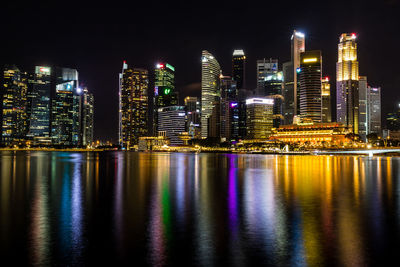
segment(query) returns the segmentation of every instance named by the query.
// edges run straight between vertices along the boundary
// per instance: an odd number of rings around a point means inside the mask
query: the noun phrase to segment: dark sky
[[[265,57],[278,58],[280,64],[290,59],[290,37],[294,28],[306,33],[306,50],[322,50],[324,75],[328,75],[334,80],[338,38],[343,32],[355,32],[358,36],[360,75],[367,75],[370,85],[382,86],[383,113],[389,112],[400,99],[400,31],[400,7],[399,0],[364,1],[360,0],[336,1],[265,1],[185,1],[175,2],[141,1],[146,3],[137,5],[137,1],[121,2],[108,0],[107,4],[94,3],[85,5],[81,2],[67,1],[57,1],[5,4],[0,8],[1,36],[0,64],[13,63],[27,71],[33,70],[33,65],[54,65],[78,69],[80,82],[86,84],[95,97],[95,137],[104,140],[116,140],[118,129],[118,74],[121,70],[123,59],[131,66],[148,68],[153,79],[153,68],[158,61],[165,60],[176,67],[176,83],[182,99],[187,95],[200,95],[201,66],[200,57],[202,49],[210,50],[220,63],[224,74],[229,75],[231,71],[231,56],[234,49],[240,48],[245,51],[247,58],[247,87],[252,90],[256,84],[255,60]],[[335,88],[334,81],[330,85]]]

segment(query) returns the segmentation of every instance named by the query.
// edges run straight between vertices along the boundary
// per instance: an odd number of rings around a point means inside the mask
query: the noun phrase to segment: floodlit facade
[[[299,96],[298,87],[299,87],[298,76],[298,70],[300,67],[300,57],[301,53],[305,52],[305,34],[301,32],[294,30],[294,31],[291,37],[291,61],[283,64],[284,86],[284,96],[285,100],[284,105],[284,124],[292,124],[294,116],[299,114],[298,100]]]
[[[301,53],[300,60],[301,58],[300,68],[298,76],[299,84],[299,101],[300,117],[304,119],[310,119],[316,123],[321,122],[322,115],[321,84],[322,75],[321,74],[322,66],[322,62],[321,51],[308,51]]]
[[[219,102],[220,98],[219,83],[219,78],[221,70],[218,62],[212,54],[205,50],[203,50],[201,59],[202,63],[202,70],[201,93],[201,138],[208,138],[209,128],[209,120],[211,116],[215,102]]]
[[[128,68],[128,65],[124,61],[122,73],[120,75],[120,116],[119,143],[121,148],[129,150],[135,148],[138,143],[139,137],[146,136],[148,131],[148,86],[149,82],[148,77],[148,71],[140,68]]]
[[[234,50],[232,58],[232,77],[234,81],[236,81],[237,88],[240,89],[246,88],[245,83],[246,83],[245,76],[246,61],[246,57],[243,50]]]
[[[185,106],[169,106],[167,107],[163,107],[158,110],[158,126],[159,132],[165,132],[166,136],[169,140],[170,144],[173,146],[180,145],[184,144],[183,140],[179,137],[181,133],[185,132],[186,120]]]
[[[261,94],[262,96],[274,99],[273,116],[273,127],[279,127],[283,122],[284,117],[283,116],[283,103],[284,99],[282,91],[283,76],[283,72],[277,72],[270,74],[266,75],[264,79],[264,83]]]
[[[357,50],[356,35],[344,33],[340,37],[340,41],[338,45],[338,61],[336,65],[336,78],[337,82],[336,86],[337,98],[337,121],[352,127],[354,133],[358,135],[359,117],[359,64],[357,58]]]
[[[178,94],[175,89],[175,67],[170,64],[166,62],[156,63],[155,71],[154,92],[154,108],[153,129],[153,133],[156,137],[158,131],[157,124],[158,109],[162,107],[173,106],[178,105],[179,100],[178,98]]]
[[[324,123],[328,123],[332,122],[331,100],[330,83],[329,77],[324,77],[322,80],[321,84],[322,86],[321,90],[322,108],[322,113],[321,122]]]
[[[247,139],[266,139],[272,134],[273,122],[273,112],[274,100],[271,98],[250,98],[246,100],[246,117]]]
[[[2,99],[1,108],[1,143],[5,145],[9,145],[25,141],[28,123],[27,110],[27,73],[22,72],[15,66],[10,66],[6,65],[3,70],[2,81],[0,93],[0,99]]]
[[[93,140],[94,126],[94,98],[93,94],[89,92],[87,88],[83,88],[82,103],[82,144],[85,146],[89,146],[93,143],[94,139]]]

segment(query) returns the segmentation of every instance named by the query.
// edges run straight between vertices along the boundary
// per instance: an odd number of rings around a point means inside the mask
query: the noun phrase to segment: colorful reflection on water
[[[400,157],[322,156],[283,156],[259,155],[102,152],[98,153],[23,152],[2,151],[0,157],[0,253],[3,260],[14,264],[51,265],[130,264],[162,266],[184,264],[209,266],[214,265],[344,265],[348,266],[385,264],[397,259],[396,253],[400,245]]]

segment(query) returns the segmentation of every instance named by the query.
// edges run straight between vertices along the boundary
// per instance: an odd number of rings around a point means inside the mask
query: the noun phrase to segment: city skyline
[[[117,78],[114,74],[119,72],[121,61],[126,60],[136,67],[152,70],[157,62],[166,61],[176,67],[176,87],[181,94],[181,101],[186,96],[200,96],[200,73],[201,67],[199,56],[200,51],[207,48],[220,62],[225,76],[230,74],[232,52],[236,49],[243,49],[246,54],[246,82],[253,90],[256,86],[256,60],[264,58],[277,58],[280,63],[290,60],[290,44],[288,40],[294,28],[305,33],[307,50],[317,49],[322,50],[324,76],[329,76],[333,83],[335,79],[335,65],[337,58],[337,38],[344,32],[357,32],[359,48],[360,75],[367,75],[372,87],[378,86],[382,87],[382,113],[383,117],[395,107],[398,78],[390,72],[399,56],[395,48],[396,41],[394,7],[398,7],[398,1],[389,1],[374,5],[367,3],[360,5],[352,5],[347,13],[353,13],[352,17],[347,17],[339,12],[342,2],[327,3],[327,7],[338,16],[324,18],[320,8],[313,7],[313,3],[294,5],[284,12],[280,11],[271,15],[277,21],[265,37],[258,35],[257,16],[261,12],[244,4],[243,8],[246,22],[243,26],[229,17],[227,21],[234,22],[228,31],[223,31],[210,28],[210,32],[199,35],[201,29],[207,28],[210,24],[201,25],[195,20],[199,18],[201,9],[189,8],[187,12],[193,14],[193,18],[189,18],[185,26],[180,23],[180,18],[172,16],[163,28],[170,26],[175,30],[168,43],[154,43],[155,37],[147,34],[140,40],[125,37],[121,39],[115,38],[127,29],[127,25],[99,24],[85,24],[86,19],[75,27],[77,43],[61,38],[59,32],[51,30],[45,39],[34,35],[21,27],[19,36],[11,33],[7,53],[2,52],[1,63],[15,64],[23,70],[28,70],[33,65],[55,65],[78,69],[80,78],[95,95],[97,107],[110,107],[96,109],[95,122],[95,139],[117,141],[118,112]],[[376,14],[375,19],[385,18],[380,27],[376,27],[369,15],[375,10],[387,11]],[[155,21],[139,32],[150,32],[156,25]],[[26,15],[20,22],[28,22],[33,17],[26,11],[21,12]],[[9,24],[5,33],[10,33],[21,24],[13,25]],[[87,9],[83,6],[76,16],[81,17],[86,13]],[[141,15],[135,25],[142,25],[145,17]],[[13,8],[2,20],[6,21],[13,13]],[[215,8],[215,14],[226,6],[218,5]],[[161,9],[155,8],[153,17],[161,13]],[[64,25],[49,25],[53,30]],[[303,16],[311,11],[316,17]],[[298,15],[290,19],[284,19],[293,16],[295,9]],[[165,37],[167,33],[161,33],[157,38]],[[235,11],[231,6],[227,11]],[[371,53],[371,51],[380,51],[380,53]],[[330,84],[333,92],[334,84]],[[335,99],[335,91],[331,97]],[[238,35],[231,35],[236,31]]]

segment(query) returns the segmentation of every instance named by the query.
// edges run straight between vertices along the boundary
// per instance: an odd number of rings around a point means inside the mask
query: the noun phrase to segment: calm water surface
[[[112,152],[89,153],[35,152],[4,152],[0,153],[0,247],[1,265],[142,265],[198,265],[202,266],[285,265],[305,266],[326,265],[336,266],[379,265],[394,265],[400,254],[400,158],[392,157],[328,156],[288,156],[256,155]]]

